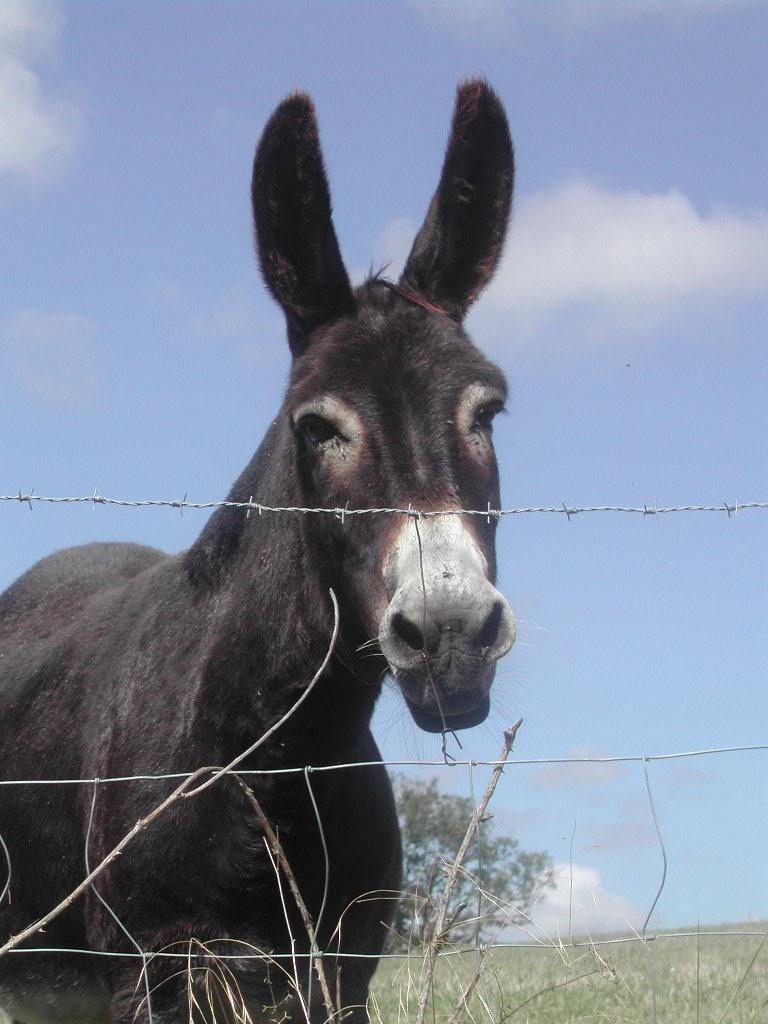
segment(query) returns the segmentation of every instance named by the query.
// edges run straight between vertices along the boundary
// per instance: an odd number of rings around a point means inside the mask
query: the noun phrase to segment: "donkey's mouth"
[[[410,712],[417,726],[424,731],[434,733],[471,728],[481,723],[487,718],[490,708],[490,697],[486,694],[477,706],[471,710],[453,714],[448,713],[436,714],[426,710],[407,697],[403,695]]]

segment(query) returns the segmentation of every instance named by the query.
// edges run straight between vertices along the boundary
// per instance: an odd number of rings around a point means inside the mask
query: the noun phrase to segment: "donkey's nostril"
[[[420,651],[424,649],[424,636],[420,628],[411,620],[401,613],[396,613],[392,618],[392,628],[396,635],[409,646],[415,650]]]
[[[500,602],[495,602],[490,613],[483,624],[478,635],[478,642],[481,647],[493,647],[497,642],[502,621],[504,609]]]

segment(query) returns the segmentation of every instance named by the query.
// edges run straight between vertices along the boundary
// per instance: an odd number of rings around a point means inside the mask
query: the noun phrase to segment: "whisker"
[[[365,641],[356,648],[357,653],[367,648],[373,648],[379,646],[379,640],[377,636]]]

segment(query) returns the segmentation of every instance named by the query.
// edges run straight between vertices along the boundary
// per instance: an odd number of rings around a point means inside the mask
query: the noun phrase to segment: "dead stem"
[[[432,986],[436,959],[446,937],[445,925],[449,901],[457,878],[477,829],[477,823],[484,815],[512,748],[518,730],[522,722],[521,718],[509,729],[504,731],[504,743],[477,811],[470,821],[456,857],[448,872],[442,894],[439,902],[431,939],[426,949],[419,992],[419,1004],[416,1024],[424,1024],[428,1001]]]

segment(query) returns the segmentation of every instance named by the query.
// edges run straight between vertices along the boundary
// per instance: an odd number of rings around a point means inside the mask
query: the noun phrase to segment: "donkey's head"
[[[340,257],[312,102],[304,94],[289,96],[272,115],[255,156],[252,193],[259,261],[267,285],[285,312],[294,366],[283,412],[292,434],[300,499],[308,507],[410,509],[416,514],[313,517],[306,527],[323,581],[339,593],[347,648],[358,651],[360,675],[374,662],[362,660],[377,643],[419,726],[430,731],[471,726],[485,719],[496,662],[513,644],[517,628],[507,602],[495,587],[494,521],[490,515],[463,515],[461,511],[499,508],[498,472],[492,443],[492,421],[506,401],[504,375],[475,349],[462,326],[464,316],[494,272],[501,252],[511,202],[513,157],[507,121],[499,100],[483,81],[460,85],[441,180],[397,285],[373,277],[353,292]]]

